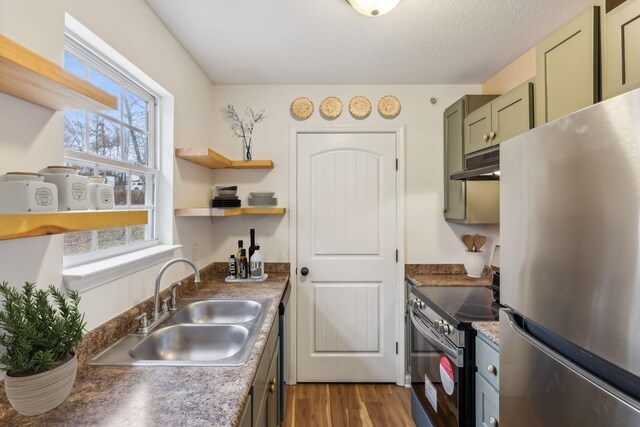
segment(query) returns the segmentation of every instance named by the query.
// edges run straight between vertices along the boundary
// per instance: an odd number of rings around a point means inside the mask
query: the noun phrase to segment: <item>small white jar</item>
[[[90,195],[89,200],[89,209],[96,210],[114,210],[114,187],[105,183],[105,178],[101,176],[92,176],[88,177],[89,183],[89,191]]]
[[[484,260],[482,251],[476,252],[472,252],[466,251],[465,254],[464,266],[467,272],[467,277],[477,278],[481,277],[482,273],[484,269]]]
[[[51,212],[58,210],[58,196],[57,187],[53,184],[43,182],[44,176],[36,173],[24,172],[10,172],[0,178],[0,212],[5,213]]]
[[[58,189],[58,198],[59,204],[58,208],[60,211],[79,210],[87,210],[89,207],[89,186],[87,177],[78,175],[78,169],[73,167],[61,166],[49,166],[40,172],[45,176],[44,181],[52,183],[56,185]]]

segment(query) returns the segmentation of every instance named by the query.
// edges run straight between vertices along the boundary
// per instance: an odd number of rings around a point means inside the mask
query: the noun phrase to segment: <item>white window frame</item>
[[[88,73],[90,68],[95,69],[118,84],[122,90],[122,94],[126,90],[146,101],[150,107],[148,117],[148,130],[138,129],[112,116],[98,112],[94,113],[120,125],[120,152],[124,153],[124,132],[129,128],[147,133],[147,166],[139,165],[89,152],[89,114],[86,114],[84,150],[64,148],[64,158],[70,160],[94,165],[97,174],[97,165],[124,171],[127,175],[127,205],[115,206],[115,210],[146,209],[151,217],[149,223],[148,238],[141,242],[130,243],[129,227],[125,228],[125,234],[126,243],[115,247],[99,250],[95,247],[97,235],[97,230],[92,231],[92,238],[94,246],[90,252],[64,256],[64,267],[71,267],[101,260],[151,247],[159,244],[157,237],[157,201],[160,176],[160,170],[154,166],[159,165],[158,148],[159,141],[157,137],[158,95],[138,82],[135,78],[129,75],[116,64],[100,57],[92,49],[67,32],[65,36],[65,50],[86,64]],[[155,203],[131,206],[130,196],[132,172],[154,176],[152,192],[149,196]],[[150,188],[146,188],[147,195]]]
[[[101,58],[106,58],[126,75],[138,82],[144,89],[157,96],[156,119],[154,129],[156,133],[157,150],[154,154],[159,172],[156,183],[156,242],[143,242],[135,248],[130,244],[132,252],[127,252],[123,255],[117,253],[117,248],[114,248],[113,256],[99,260],[83,260],[80,255],[63,257],[63,282],[67,288],[84,292],[155,265],[171,258],[181,246],[173,244],[173,228],[174,224],[173,211],[174,119],[175,102],[172,94],[100,38],[94,33],[68,13],[65,13],[65,32],[85,46],[89,46],[94,53]],[[74,152],[79,161],[87,160]],[[129,164],[125,162],[124,167],[129,169]]]

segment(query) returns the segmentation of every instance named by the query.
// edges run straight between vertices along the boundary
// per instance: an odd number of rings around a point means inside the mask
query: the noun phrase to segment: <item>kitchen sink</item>
[[[174,317],[174,321],[178,323],[221,323],[225,324],[234,323],[242,323],[253,320],[260,314],[262,307],[262,303],[254,300],[245,300],[217,299],[194,302],[187,305],[178,312]]]
[[[266,315],[269,300],[263,299],[183,299],[178,301],[178,310],[171,314],[150,333],[145,335],[133,333],[127,335],[88,361],[88,365],[170,366],[238,366],[246,363],[255,343],[257,335]]]
[[[144,340],[130,350],[130,355],[137,360],[161,360],[184,361],[212,361],[224,359],[236,354],[240,351],[248,336],[248,329],[244,327],[235,325],[177,325],[163,328],[152,333]]]

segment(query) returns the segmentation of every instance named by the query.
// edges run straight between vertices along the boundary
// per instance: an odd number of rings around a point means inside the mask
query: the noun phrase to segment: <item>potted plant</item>
[[[6,282],[1,282],[0,287],[0,296],[3,300],[0,316],[0,345],[6,349],[0,360],[7,374],[5,378],[5,390],[9,401],[15,410],[24,415],[38,415],[50,410],[61,404],[69,394],[73,386],[77,370],[77,359],[75,349],[82,339],[85,326],[84,315],[78,308],[80,299],[78,291],[69,291],[68,297],[51,285],[46,289],[35,289],[35,283],[26,282],[21,290],[13,288]]]

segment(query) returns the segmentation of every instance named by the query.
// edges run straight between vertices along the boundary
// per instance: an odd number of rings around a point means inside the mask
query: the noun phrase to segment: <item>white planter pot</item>
[[[464,266],[467,272],[467,277],[480,278],[484,269],[484,260],[482,251],[478,252],[472,252],[466,251],[465,253]]]
[[[28,376],[19,376],[19,377],[7,375],[4,380],[6,395],[13,408],[22,415],[30,416],[42,414],[58,406],[66,399],[70,392],[75,381],[77,370],[77,357],[75,354],[70,360],[54,369],[37,374]]]

